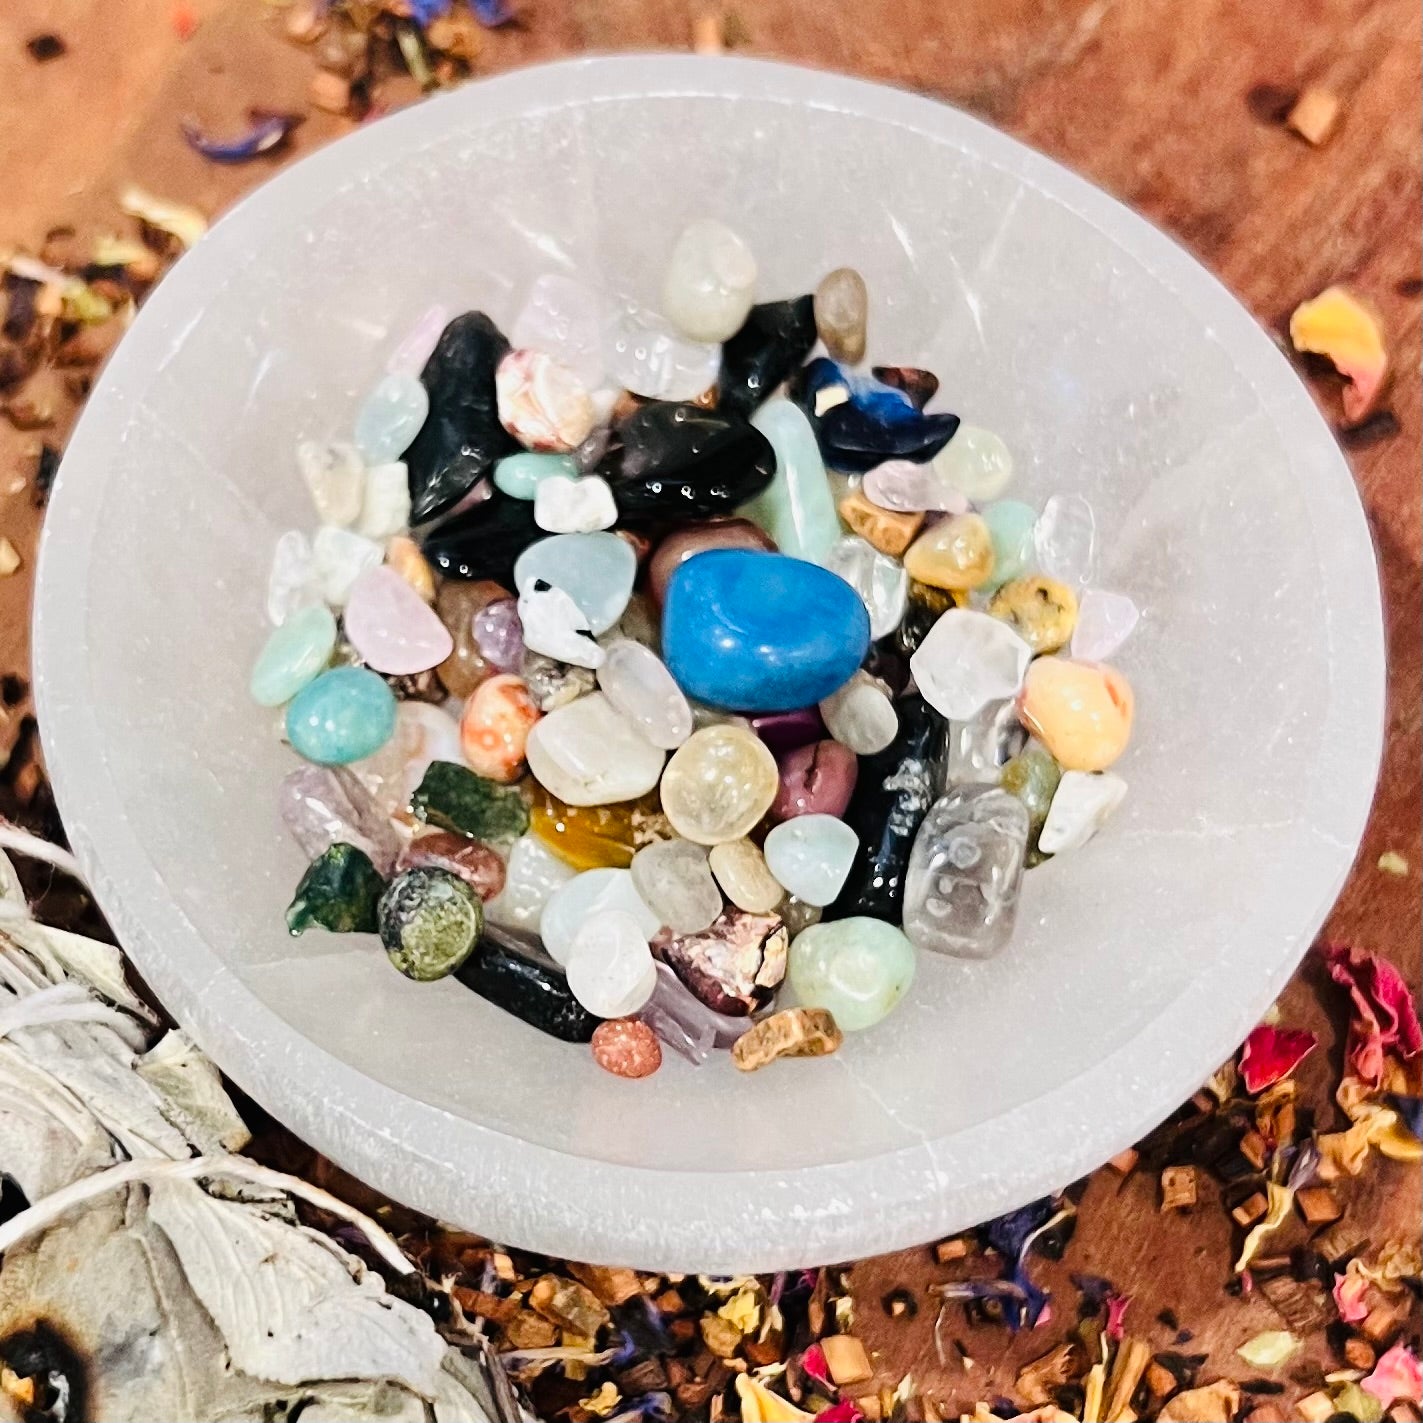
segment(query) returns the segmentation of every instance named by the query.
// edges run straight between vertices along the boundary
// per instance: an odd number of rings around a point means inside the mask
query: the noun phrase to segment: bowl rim
[[[123,947],[161,1001],[235,1082],[324,1155],[398,1201],[508,1243],[564,1258],[685,1272],[736,1274],[846,1260],[918,1244],[975,1224],[1067,1184],[1133,1143],[1184,1101],[1216,1064],[1229,1058],[1281,990],[1332,908],[1364,833],[1383,748],[1386,672],[1382,606],[1375,553],[1354,480],[1333,435],[1287,359],[1222,284],[1157,227],[1055,161],[942,102],[894,87],[786,62],[736,57],[638,53],[573,58],[501,72],[412,106],[302,158],[244,197],[160,283],[107,367],[75,429],[52,492],[37,564],[32,641],[38,721],[56,798],[77,857]],[[85,677],[86,580],[69,572],[90,566],[110,444],[131,417],[125,386],[144,372],[161,316],[202,307],[204,273],[229,252],[250,251],[270,194],[304,187],[318,195],[358,159],[372,132],[418,137],[470,110],[499,118],[622,97],[767,97],[901,124],[980,158],[1069,207],[1189,301],[1260,395],[1283,446],[1308,453],[1329,475],[1300,489],[1320,553],[1324,603],[1343,598],[1347,636],[1330,638],[1333,685],[1349,688],[1349,711],[1329,806],[1331,876],[1282,951],[1212,967],[1141,1030],[1087,1069],[1001,1116],[873,1158],[773,1172],[682,1171],[587,1160],[482,1126],[386,1086],[313,1044],[246,988],[203,941],[125,826]],[[1153,1067],[1147,1087],[1133,1067],[1146,1054]]]

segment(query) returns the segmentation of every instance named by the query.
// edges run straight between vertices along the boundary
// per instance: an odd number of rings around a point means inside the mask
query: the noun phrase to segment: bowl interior
[[[1018,1203],[1110,1155],[1192,1089],[1243,1036],[1302,952],[1351,860],[1373,785],[1382,709],[1381,631],[1371,548],[1346,467],[1285,362],[1211,278],[1155,231],[1059,168],[946,108],[885,89],[768,64],[649,57],[562,65],[481,83],[380,124],[294,167],[241,206],[165,281],[110,367],[62,468],[43,557],[38,623],[43,729],[64,812],[106,907],[152,986],[244,1088],[339,1161],[412,1203],[527,1246],[672,1268],[768,1267],[907,1243]],[[450,982],[419,986],[398,976],[369,938],[286,934],[281,915],[304,864],[277,817],[276,786],[295,761],[245,688],[264,634],[263,589],[273,540],[315,521],[292,454],[299,438],[342,437],[395,342],[432,302],[510,321],[530,280],[550,269],[594,277],[652,304],[671,241],[688,218],[722,217],[753,244],[764,299],[803,293],[834,265],[858,267],[872,292],[871,359],[932,367],[944,380],[938,406],[1002,434],[1015,455],[1017,498],[1083,493],[1099,521],[1098,585],[1131,594],[1145,616],[1118,661],[1137,689],[1136,739],[1121,767],[1131,793],[1095,843],[1029,874],[1013,945],[992,963],[921,959],[914,991],[883,1028],[851,1038],[837,1058],[746,1075],[671,1059],[652,1082],[625,1084]]]

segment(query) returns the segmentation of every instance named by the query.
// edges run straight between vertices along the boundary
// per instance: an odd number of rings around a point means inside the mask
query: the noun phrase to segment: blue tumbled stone
[[[665,597],[663,619],[663,658],[682,689],[693,698],[717,707],[752,712],[784,711],[814,705],[842,686],[859,667],[871,643],[868,615],[860,596],[841,578],[818,565],[784,555],[741,550],[709,550],[686,560],[671,577]]]
[[[343,666],[322,673],[300,690],[286,708],[286,736],[295,751],[307,759],[320,764],[342,765],[371,756],[384,745],[393,732],[396,719],[396,700],[387,683],[377,674],[363,667]]]

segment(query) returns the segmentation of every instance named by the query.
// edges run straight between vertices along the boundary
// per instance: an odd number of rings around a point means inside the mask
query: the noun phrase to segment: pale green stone
[[[977,504],[998,498],[1010,482],[1013,472],[1012,456],[1003,440],[994,433],[965,424],[960,426],[955,434],[933,459],[932,466],[936,476]]]
[[[520,452],[505,457],[496,463],[492,481],[500,491],[515,499],[533,500],[540,482],[551,476],[558,475],[578,479],[579,471],[575,460],[567,454]]]
[[[329,663],[336,643],[337,629],[334,617],[325,605],[314,605],[297,610],[272,632],[253,666],[250,681],[251,695],[259,705],[273,707],[285,704],[319,674]]]
[[[981,591],[991,591],[1029,571],[1034,562],[1034,531],[1037,521],[1037,511],[1031,506],[1018,500],[998,500],[984,506],[979,512],[989,527],[994,553],[994,568],[990,579]]]
[[[397,461],[414,440],[428,416],[429,396],[420,380],[408,371],[386,375],[371,392],[357,413],[354,434],[355,444],[370,466]]]
[[[792,943],[789,961],[789,980],[800,1005],[827,1009],[845,1032],[869,1028],[887,1016],[905,994],[915,974],[915,951],[904,933],[894,925],[870,917],[853,917],[805,927]]]
[[[788,399],[775,398],[762,405],[750,421],[770,442],[776,457],[776,473],[768,488],[740,512],[766,530],[781,553],[819,563],[840,537],[842,532],[833,494],[813,428],[803,411]]]

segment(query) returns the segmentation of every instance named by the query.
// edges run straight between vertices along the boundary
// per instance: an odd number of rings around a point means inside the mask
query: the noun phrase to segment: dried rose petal
[[[845,1399],[822,1410],[815,1415],[815,1423],[862,1423],[866,1416],[852,1399]]]
[[[1343,1274],[1336,1274],[1332,1295],[1341,1320],[1346,1323],[1358,1323],[1368,1316],[1369,1309],[1365,1299],[1370,1283],[1358,1267],[1359,1261],[1351,1261]]]
[[[1107,1317],[1105,1331],[1108,1338],[1119,1342],[1124,1336],[1124,1318],[1131,1301],[1131,1296],[1113,1295],[1107,1300]]]
[[[1296,308],[1290,319],[1290,338],[1296,350],[1323,355],[1350,381],[1343,394],[1344,415],[1351,424],[1368,414],[1383,385],[1389,363],[1378,318],[1345,289],[1335,285]]]
[[[1401,1343],[1395,1345],[1379,1358],[1373,1372],[1361,1380],[1361,1387],[1376,1398],[1386,1407],[1400,1399],[1415,1403],[1423,1401],[1423,1374],[1418,1357]]]
[[[804,1352],[801,1359],[801,1365],[808,1375],[827,1388],[832,1387],[824,1352],[819,1343],[813,1343]]]
[[[1324,948],[1325,961],[1334,980],[1349,990],[1355,1011],[1350,1023],[1346,1048],[1346,1063],[1350,1072],[1368,1087],[1376,1090],[1383,1084],[1386,1053],[1391,1049],[1407,1061],[1423,1052],[1423,1029],[1407,986],[1396,967],[1371,952],[1342,945],[1329,945]]]
[[[1289,1075],[1317,1045],[1318,1037],[1307,1031],[1277,1028],[1264,1023],[1253,1030],[1244,1044],[1239,1065],[1240,1077],[1247,1091],[1252,1095],[1260,1092]]]

